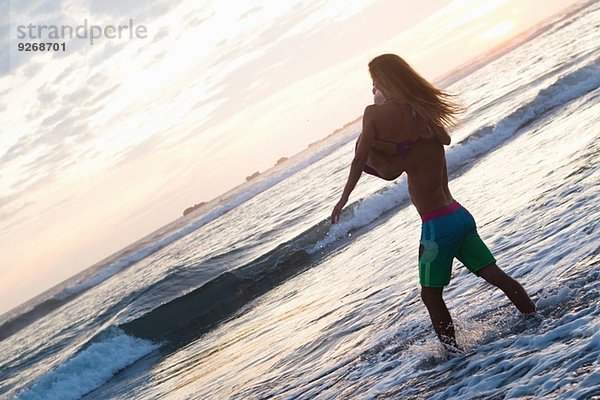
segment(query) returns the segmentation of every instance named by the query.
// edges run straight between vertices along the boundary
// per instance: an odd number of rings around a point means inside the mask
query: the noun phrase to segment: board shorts
[[[457,202],[438,209],[422,214],[422,225],[419,252],[419,278],[421,286],[428,287],[443,287],[449,284],[452,270],[453,259],[456,258],[460,261],[472,272],[476,274],[481,269],[496,262],[491,252],[478,235],[475,221],[471,214]]]

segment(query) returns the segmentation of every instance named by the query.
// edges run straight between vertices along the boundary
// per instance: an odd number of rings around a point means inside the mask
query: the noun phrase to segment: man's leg
[[[438,337],[443,344],[452,346],[458,349],[455,337],[455,331],[451,317],[442,296],[443,288],[435,288],[421,286],[421,297],[428,310],[432,323],[434,329]]]
[[[534,312],[536,311],[536,307],[524,289],[519,283],[504,272],[495,264],[491,264],[476,272],[489,283],[501,289],[517,308],[520,312],[525,314]]]

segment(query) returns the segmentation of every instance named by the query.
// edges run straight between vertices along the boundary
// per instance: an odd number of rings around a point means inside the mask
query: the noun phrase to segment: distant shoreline
[[[308,149],[318,145],[326,141],[341,132],[345,129],[352,125],[361,120],[362,116],[359,116],[351,121],[346,123],[341,127],[336,129],[331,133],[324,137],[316,141],[309,143],[306,148],[300,151],[292,156],[288,157],[283,156],[278,159],[274,165],[274,166],[264,171],[256,171],[247,176],[244,183],[249,182],[253,180],[263,174],[267,172],[271,169],[279,166],[287,161],[291,158],[302,153]],[[183,211],[183,217],[206,204],[213,201],[215,199],[208,201],[202,201],[194,205],[187,208]],[[223,195],[218,197],[223,197]],[[231,189],[234,190],[235,188]]]

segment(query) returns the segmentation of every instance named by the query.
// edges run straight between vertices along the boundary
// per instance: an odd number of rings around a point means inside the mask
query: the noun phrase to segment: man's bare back
[[[454,201],[448,187],[448,180],[444,148],[442,144],[435,135],[426,130],[424,121],[419,117],[412,118],[412,111],[408,105],[388,102],[377,106],[373,116],[373,120],[376,133],[376,140],[372,143],[367,164],[372,167],[385,177],[394,179],[403,172],[407,173],[409,191],[413,203],[420,214],[449,204]],[[385,141],[394,141],[399,142],[408,140],[413,141],[413,145],[402,155],[397,154],[395,144]]]
[[[413,203],[420,214],[445,206],[454,202],[448,186],[448,179],[444,147],[436,138],[419,138],[412,149],[408,151],[406,159],[401,161],[404,165],[407,176],[409,192]]]

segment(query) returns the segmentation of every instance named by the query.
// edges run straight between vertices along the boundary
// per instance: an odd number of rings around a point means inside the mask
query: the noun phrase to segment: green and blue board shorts
[[[476,274],[481,269],[496,262],[492,254],[477,233],[475,220],[471,214],[457,202],[423,214],[420,245],[419,250],[419,275],[421,287],[443,287],[449,284],[452,270],[453,259],[456,258],[460,261],[472,272]]]

